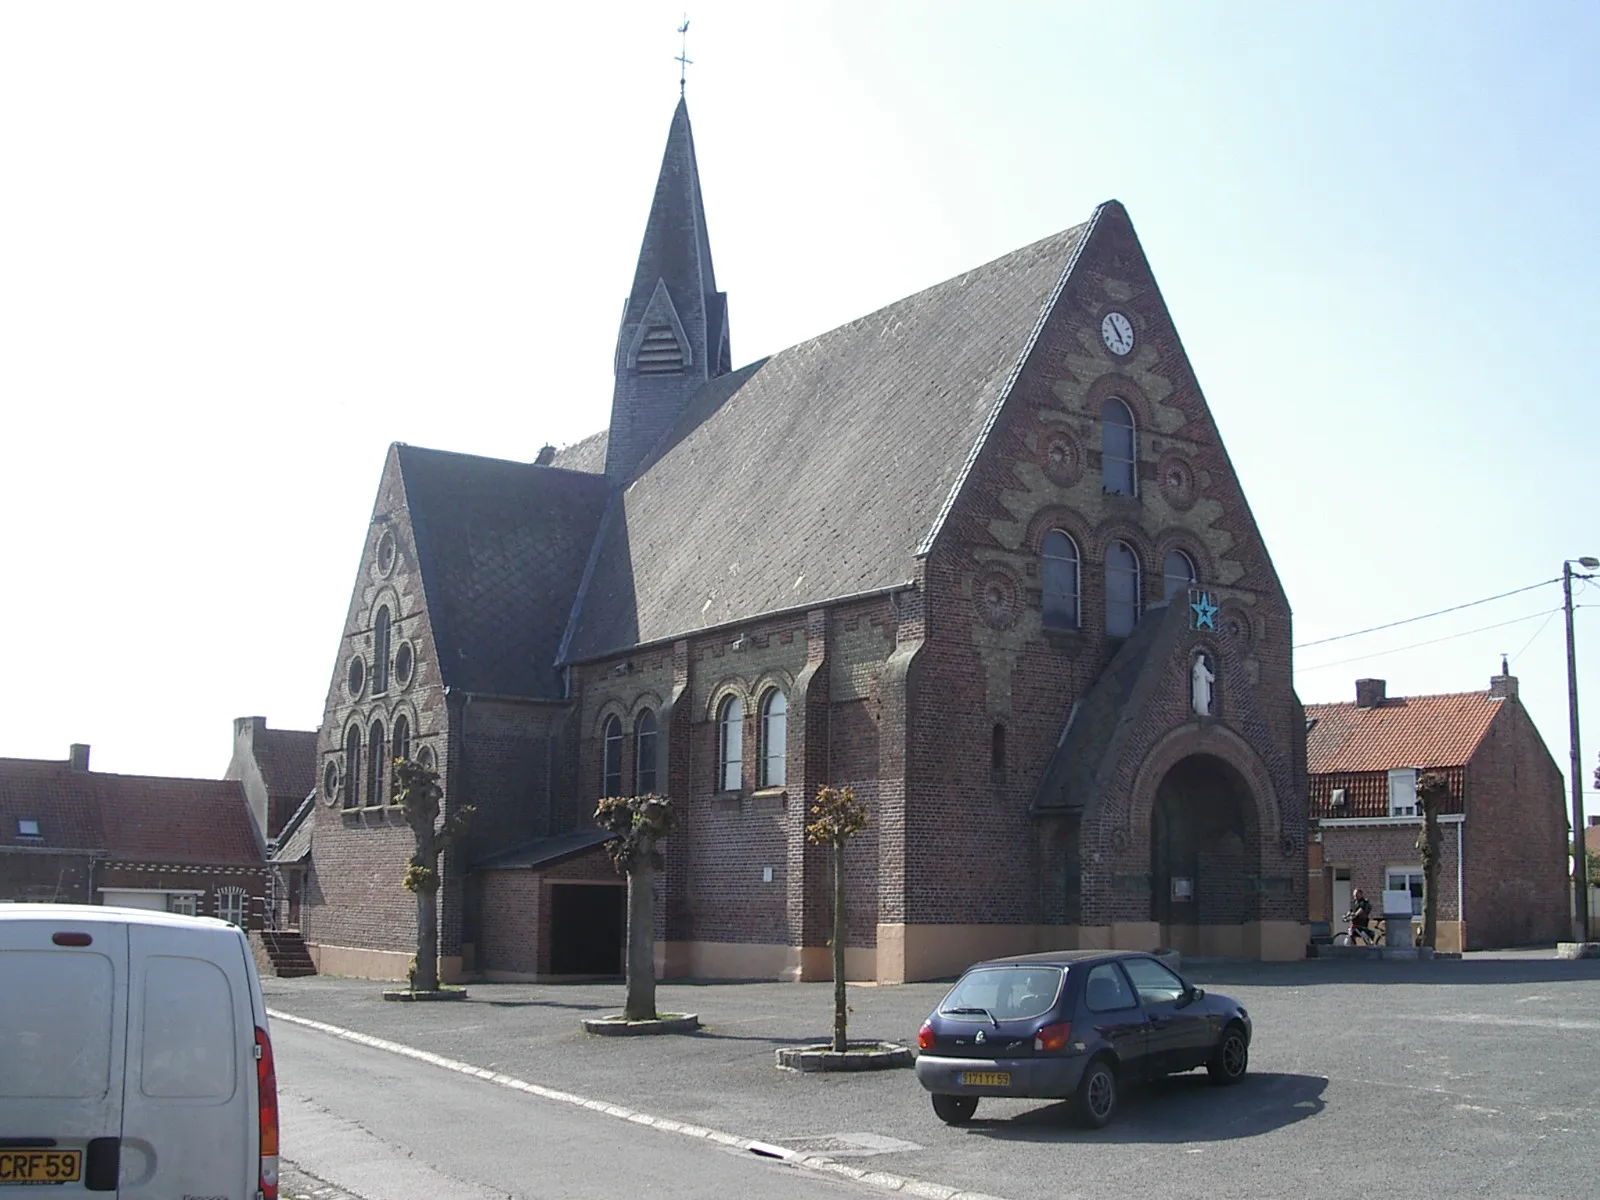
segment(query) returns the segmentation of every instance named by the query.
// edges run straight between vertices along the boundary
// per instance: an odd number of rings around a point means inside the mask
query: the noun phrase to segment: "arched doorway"
[[[1259,831],[1255,801],[1240,772],[1218,757],[1196,753],[1180,760],[1165,774],[1157,788],[1152,811],[1151,836],[1152,920],[1163,927],[1163,943],[1189,953],[1224,952],[1234,939],[1227,936],[1206,936],[1205,927],[1238,926],[1258,919]]]

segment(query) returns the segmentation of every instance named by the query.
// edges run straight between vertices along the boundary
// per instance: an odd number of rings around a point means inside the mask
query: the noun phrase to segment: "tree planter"
[[[384,1001],[422,1002],[443,1001],[465,1001],[468,997],[468,992],[464,989],[453,988],[447,989],[413,991],[409,989],[385,990],[382,994]]]
[[[698,1032],[700,1025],[697,1014],[663,1014],[654,1019],[642,1020],[627,1020],[621,1013],[607,1017],[583,1019],[582,1026],[587,1033],[605,1036],[634,1036]]]
[[[863,1041],[850,1043],[844,1053],[833,1051],[831,1042],[775,1050],[776,1066],[805,1073],[876,1070],[912,1066],[915,1059],[909,1047],[888,1043]]]

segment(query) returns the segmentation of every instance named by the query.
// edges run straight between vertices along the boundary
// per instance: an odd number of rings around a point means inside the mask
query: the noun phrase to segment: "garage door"
[[[167,905],[166,893],[145,891],[122,891],[110,889],[102,889],[102,903],[108,906],[122,907],[158,911],[166,911]]]

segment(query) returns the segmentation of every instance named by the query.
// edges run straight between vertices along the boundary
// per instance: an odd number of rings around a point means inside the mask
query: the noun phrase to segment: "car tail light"
[[[92,945],[92,936],[85,932],[75,932],[63,931],[53,934],[52,941],[55,945],[71,947],[86,947]]]
[[[261,1200],[277,1200],[279,1192],[279,1134],[278,1103],[274,1060],[269,1036],[264,1028],[255,1027],[259,1124],[259,1187]]]
[[[1052,1052],[1064,1049],[1070,1040],[1071,1023],[1059,1023],[1040,1028],[1034,1038],[1034,1050],[1044,1052]]]
[[[935,1035],[930,1022],[924,1022],[918,1032],[918,1048],[924,1050],[930,1050],[934,1048],[935,1042]]]

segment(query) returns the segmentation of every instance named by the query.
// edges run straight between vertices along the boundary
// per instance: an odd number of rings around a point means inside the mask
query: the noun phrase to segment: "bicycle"
[[[1345,929],[1333,937],[1334,946],[1365,946],[1374,947],[1386,944],[1387,937],[1385,919],[1381,917],[1371,918],[1369,925],[1364,928],[1355,928],[1347,925]]]

